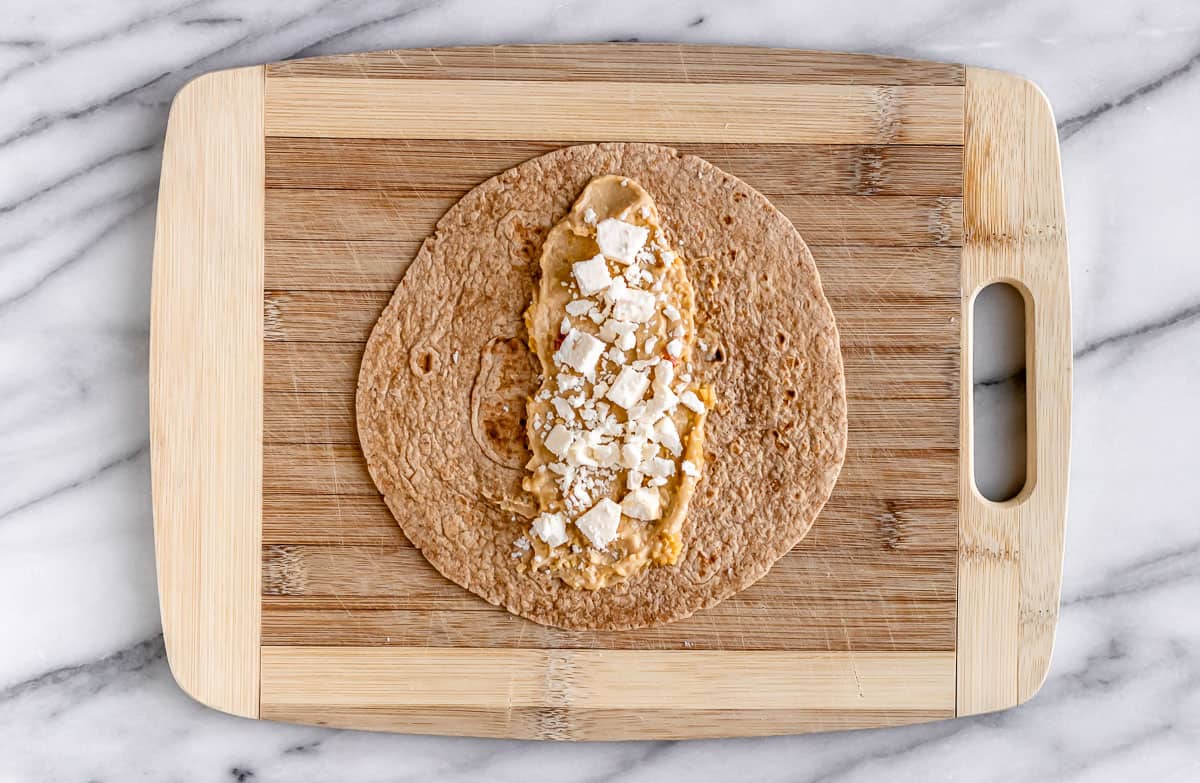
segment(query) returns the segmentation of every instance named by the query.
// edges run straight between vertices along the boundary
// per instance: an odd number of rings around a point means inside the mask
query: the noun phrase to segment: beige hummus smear
[[[691,363],[695,338],[694,295],[683,261],[669,246],[653,198],[636,182],[616,174],[592,179],[565,218],[551,229],[541,249],[540,278],[525,317],[531,348],[542,364],[541,384],[527,405],[527,429],[532,454],[524,484],[540,508],[529,535],[532,546],[524,567],[547,570],[572,587],[594,590],[625,580],[651,564],[674,565],[682,550],[681,533],[689,502],[702,473],[704,424],[714,398],[710,388],[693,380]]]

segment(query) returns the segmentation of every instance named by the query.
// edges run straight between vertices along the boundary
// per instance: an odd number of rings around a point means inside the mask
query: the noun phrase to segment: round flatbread
[[[846,400],[837,328],[810,252],[793,225],[756,190],[703,160],[652,144],[612,143],[570,147],[527,161],[479,185],[448,210],[419,251],[370,336],[362,361],[357,392],[357,424],[370,474],[405,533],[440,573],[488,601],[536,622],[567,628],[628,629],[684,618],[752,584],[805,536],[831,492],[845,456]],[[696,295],[697,376],[713,388],[717,401],[705,428],[706,467],[682,530],[683,552],[676,566],[651,566],[624,583],[593,591],[569,587],[543,571],[522,571],[522,546],[537,506],[521,485],[529,455],[524,421],[527,398],[537,389],[539,366],[529,349],[522,315],[531,298],[542,236],[562,217],[590,179],[601,174],[621,174],[639,182],[657,202],[671,244],[685,260]]]

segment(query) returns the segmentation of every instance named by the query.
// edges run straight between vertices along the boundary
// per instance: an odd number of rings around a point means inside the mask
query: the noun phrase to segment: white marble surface
[[[973,780],[1200,780],[1200,480],[1195,445],[1200,438],[1200,264],[1193,234],[1200,209],[1194,182],[1200,167],[1200,5],[1186,0],[1122,4],[927,0],[860,4],[680,2],[331,2],[2,0],[0,9],[0,640],[0,781],[561,780]],[[1073,465],[1063,610],[1050,681],[1032,703],[1004,714],[900,729],[759,740],[571,745],[379,735],[270,724],[228,717],[195,705],[173,685],[163,657],[155,592],[148,480],[146,386],[149,275],[157,172],[168,101],[186,79],[204,71],[304,55],[436,44],[631,39],[871,51],[992,66],[1025,74],[1043,85],[1059,115],[1071,242],[1076,362]]]

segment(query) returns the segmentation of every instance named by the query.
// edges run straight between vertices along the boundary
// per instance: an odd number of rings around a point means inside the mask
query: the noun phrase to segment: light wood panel
[[[611,140],[659,142],[746,142],[753,143],[962,145],[962,87],[937,85],[897,86],[812,83],[803,84],[590,82],[585,90],[570,82],[418,79],[381,80],[307,76],[267,79],[266,131],[269,136],[374,138],[538,140],[560,142]]]
[[[963,66],[874,55],[750,47],[698,46],[671,44],[605,44],[472,47],[358,53],[277,63],[266,66],[269,78],[304,77],[362,78],[371,79],[408,78],[584,82],[658,82],[826,84],[921,85],[963,85]]]
[[[1049,663],[1058,612],[1067,490],[1070,425],[1071,359],[1068,264],[1056,128],[1048,102],[1034,84],[1009,74],[968,68],[964,190],[968,208],[963,264],[964,308],[969,312],[977,292],[992,282],[1009,282],[1019,289],[1025,298],[1027,347],[1028,462],[1026,486],[1016,498],[1000,504],[988,501],[974,489],[971,439],[964,433],[959,595],[958,713],[971,714],[1005,708],[1029,699],[1043,682]],[[963,362],[962,416],[966,430],[972,414],[970,361]],[[964,320],[963,345],[972,345],[970,318]]]
[[[203,76],[185,85],[172,104],[164,149],[153,266],[149,379],[152,488],[159,590],[164,639],[171,670],[180,686],[201,703],[250,718],[258,715],[260,619],[260,536],[262,492],[263,299],[263,68],[248,68]]]
[[[778,722],[770,722],[764,712],[752,733],[792,732],[798,715],[810,710],[848,715],[860,711],[912,710],[945,717],[954,713],[953,653],[832,653],[614,650],[524,650],[349,647],[336,649],[292,646],[263,648],[263,715],[288,719],[298,713],[330,724],[343,715],[357,725],[360,711],[393,714],[396,709],[416,707],[436,712],[454,707],[483,733],[565,739],[678,736],[700,736],[706,732],[687,723],[691,710],[711,712],[726,710],[776,711]],[[592,711],[619,711],[626,715],[626,734],[610,721],[603,721],[600,732],[582,718]],[[533,725],[513,720],[514,711],[537,710]],[[657,711],[666,711],[676,722],[664,722]],[[479,722],[485,715],[498,722]],[[733,728],[721,723],[721,734]]]

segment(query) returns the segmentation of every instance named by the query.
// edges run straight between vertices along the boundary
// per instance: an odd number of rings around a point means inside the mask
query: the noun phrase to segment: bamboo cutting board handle
[[[966,71],[966,112],[964,162],[964,244],[962,256],[963,354],[961,385],[961,505],[958,612],[958,715],[966,715],[1006,708],[1030,699],[1044,681],[1049,665],[1059,605],[1068,478],[1072,365],[1068,259],[1057,133],[1050,105],[1036,85],[1010,74],[969,67]],[[1025,310],[1027,386],[1027,479],[1023,490],[1013,499],[999,503],[984,499],[975,486],[973,456],[972,319],[976,294],[996,281],[1011,284],[1023,295]]]

